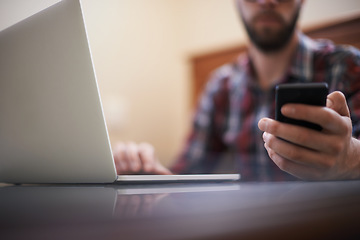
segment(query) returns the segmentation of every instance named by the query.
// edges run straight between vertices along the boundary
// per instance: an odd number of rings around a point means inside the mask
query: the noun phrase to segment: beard
[[[243,17],[243,22],[246,30],[251,41],[257,48],[263,52],[267,53],[276,52],[282,49],[287,45],[291,38],[294,32],[299,15],[300,11],[300,7],[298,7],[293,17],[290,22],[291,23],[286,23],[282,17],[278,14],[270,10],[263,11],[252,19],[252,23],[256,22],[259,18],[266,17],[270,17],[281,23],[282,27],[278,30],[275,30],[269,27],[265,27],[261,29],[255,29],[254,25],[249,23]]]

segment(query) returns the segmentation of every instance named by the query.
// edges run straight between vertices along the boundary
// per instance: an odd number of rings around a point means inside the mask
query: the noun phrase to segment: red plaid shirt
[[[268,156],[263,144],[262,134],[257,125],[259,120],[264,117],[274,118],[275,110],[275,86],[267,91],[262,90],[257,83],[251,61],[247,54],[243,54],[233,63],[225,65],[216,70],[209,81],[201,98],[194,118],[192,130],[182,153],[172,169],[175,173],[230,173],[239,172],[243,181],[269,181],[296,180],[293,176],[280,170]],[[327,40],[313,40],[299,33],[299,42],[295,56],[288,70],[279,83],[320,82],[327,82],[331,92],[337,90],[342,91],[346,96],[351,113],[353,128],[353,136],[359,137],[360,133],[360,51],[352,47],[346,46],[337,46]]]

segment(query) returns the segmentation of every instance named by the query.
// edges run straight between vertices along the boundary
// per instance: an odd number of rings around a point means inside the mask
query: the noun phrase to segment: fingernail
[[[267,120],[263,118],[263,119],[260,120],[258,124],[259,129],[263,131],[266,131],[267,130],[268,122]]]
[[[147,173],[148,172],[151,170],[151,164],[146,164],[144,165],[144,169]]]
[[[263,140],[266,142],[268,134],[266,133],[268,132],[264,132],[263,135]]]
[[[281,110],[282,114],[287,115],[293,115],[295,112],[295,108],[294,108],[290,106],[286,105],[282,107]]]
[[[329,108],[333,107],[334,104],[332,100],[328,98],[327,98],[326,102],[326,106]]]
[[[133,171],[137,171],[139,166],[137,165],[139,164],[133,163],[131,165]]]

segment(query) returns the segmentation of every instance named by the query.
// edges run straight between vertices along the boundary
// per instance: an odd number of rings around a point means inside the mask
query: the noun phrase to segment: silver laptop
[[[117,181],[129,181],[133,182],[154,181],[230,180],[239,180],[239,174],[203,175],[175,175],[167,176],[151,175],[117,176],[115,168],[92,61],[83,18],[80,0],[64,0],[0,32],[0,182],[17,183],[109,183]]]

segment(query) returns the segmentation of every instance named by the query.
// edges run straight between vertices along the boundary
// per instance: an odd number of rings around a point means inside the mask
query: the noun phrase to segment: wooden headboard
[[[242,52],[246,50],[246,45],[240,45],[238,46],[221,50],[222,51],[211,52],[197,56],[192,57],[191,60],[193,75],[192,87],[193,91],[192,95],[193,97],[192,101],[194,106],[206,83],[212,71],[224,64],[232,61]],[[316,26],[303,30],[307,35],[313,38],[323,38],[330,39],[338,44],[348,44],[360,48],[360,16],[345,20],[340,20]]]

